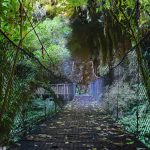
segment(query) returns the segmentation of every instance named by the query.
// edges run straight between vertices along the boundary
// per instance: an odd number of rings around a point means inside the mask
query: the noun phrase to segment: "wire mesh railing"
[[[43,122],[44,121],[48,118],[51,118],[56,115],[56,113],[59,109],[56,108],[56,104],[54,102],[47,99],[48,100],[43,101],[42,98],[38,98],[40,99],[35,99],[33,104],[29,104],[27,107],[29,108],[24,113],[21,111],[18,112],[15,118],[11,131],[9,135],[9,137],[13,142],[16,141],[17,141],[24,136],[25,136],[30,132],[34,130],[38,124]]]
[[[135,52],[134,50],[129,52],[127,56],[119,63],[119,65],[111,70],[114,80],[112,84],[107,84],[103,100],[103,105],[113,116],[115,118],[124,126],[125,130],[126,130],[136,135],[139,139],[145,143],[150,146],[150,107],[148,93],[147,95],[148,90],[145,86],[139,65],[138,59],[136,51]],[[146,69],[147,65],[145,60],[142,60],[140,65],[142,65],[142,67]],[[147,76],[150,77],[150,73],[149,70],[147,70]]]
[[[49,72],[52,81],[54,79],[54,75],[51,70],[45,67],[43,63],[38,60],[35,55],[27,50],[20,47],[9,38],[7,34],[0,29],[0,144],[6,144],[11,141],[15,141],[27,133],[36,126],[36,124],[48,117],[52,117],[59,109],[57,105],[53,94],[49,93],[49,98],[45,101],[41,96],[39,104],[33,104],[34,96],[36,97],[34,94],[35,89],[41,85],[33,83],[36,76],[36,72],[34,68],[40,68],[43,72]],[[26,62],[30,61],[30,69],[25,65],[19,68],[17,64],[21,64],[21,61]],[[16,53],[18,49],[20,53]],[[17,59],[15,58],[17,54]],[[21,68],[23,70],[18,70]],[[30,72],[31,67],[32,71]]]

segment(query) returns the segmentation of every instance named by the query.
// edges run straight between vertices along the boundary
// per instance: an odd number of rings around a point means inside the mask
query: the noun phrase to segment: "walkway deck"
[[[56,118],[52,120],[48,120],[48,121],[42,124],[34,131],[23,140],[18,143],[18,147],[12,148],[11,150],[15,149],[26,150],[146,150],[143,144],[136,140],[133,135],[129,135],[123,131],[120,125],[116,123],[103,111],[98,107],[98,103],[90,98],[85,96],[86,97],[76,97],[76,99],[68,104]]]

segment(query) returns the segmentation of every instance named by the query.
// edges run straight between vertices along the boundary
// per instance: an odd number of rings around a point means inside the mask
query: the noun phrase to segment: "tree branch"
[[[29,31],[27,33],[22,39],[22,41],[26,38],[28,34],[34,30],[41,22],[40,22],[37,24]]]

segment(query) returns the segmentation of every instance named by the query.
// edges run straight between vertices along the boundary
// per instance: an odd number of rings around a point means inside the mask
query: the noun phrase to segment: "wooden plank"
[[[64,83],[64,90],[63,88],[64,94],[64,100],[66,98],[65,96],[65,92],[66,88],[65,90],[66,87]]]

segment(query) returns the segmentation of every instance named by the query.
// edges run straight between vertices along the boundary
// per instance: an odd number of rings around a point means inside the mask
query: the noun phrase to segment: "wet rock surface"
[[[77,96],[74,100],[68,103],[58,115],[52,120],[48,120],[42,124],[38,126],[38,128],[33,131],[22,140],[17,143],[10,149],[13,150],[147,150],[147,148],[132,135],[125,132],[120,124],[115,123],[110,116],[105,113],[101,108],[98,102],[91,97],[87,96]]]

